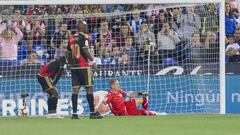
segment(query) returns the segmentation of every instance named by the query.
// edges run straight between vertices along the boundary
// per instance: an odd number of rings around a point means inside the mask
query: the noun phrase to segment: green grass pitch
[[[44,117],[0,117],[0,134],[3,135],[240,135],[240,115],[169,115],[165,116],[143,116],[121,117],[117,117],[109,116],[102,119],[96,120],[92,120],[87,117],[82,117],[78,120],[73,120],[68,117],[63,118],[65,119],[48,119]]]

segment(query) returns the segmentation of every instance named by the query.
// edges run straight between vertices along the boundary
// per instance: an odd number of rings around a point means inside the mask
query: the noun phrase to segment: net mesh
[[[1,34],[0,45],[0,101],[1,105],[0,109],[2,115],[15,115],[22,102],[20,95],[27,92],[30,96],[26,98],[27,105],[30,109],[30,115],[41,115],[46,114],[46,95],[42,90],[35,77],[41,66],[54,59],[64,55],[67,49],[69,36],[76,33],[76,25],[79,20],[83,20],[87,22],[89,39],[91,46],[91,50],[94,54],[94,58],[98,65],[98,69],[94,74],[94,91],[109,91],[108,81],[114,78],[120,80],[121,88],[127,91],[147,91],[151,94],[149,97],[149,109],[153,111],[172,113],[219,113],[219,94],[220,90],[219,73],[219,5],[214,3],[198,5],[192,4],[161,4],[127,5],[123,4],[115,5],[33,5],[0,6],[1,15],[0,22],[1,22],[0,29]],[[65,73],[61,78],[57,85],[59,93],[59,113],[67,115],[71,114],[71,81],[70,72],[67,68]],[[82,89],[79,95],[79,113],[85,114],[89,112],[84,90]]]

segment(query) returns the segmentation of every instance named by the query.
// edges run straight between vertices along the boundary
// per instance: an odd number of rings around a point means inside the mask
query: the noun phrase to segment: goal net
[[[142,4],[132,5],[128,4],[102,5],[21,5],[0,5],[1,16],[0,21],[0,30],[1,34],[0,43],[0,115],[4,116],[13,115],[19,115],[18,111],[24,102],[29,109],[29,115],[43,115],[47,113],[47,94],[43,92],[35,76],[39,71],[40,67],[53,59],[64,55],[70,35],[76,33],[76,25],[79,20],[83,20],[87,22],[89,38],[92,52],[93,52],[99,69],[94,73],[94,81],[95,103],[97,105],[109,89],[108,82],[112,79],[118,79],[122,88],[126,91],[132,91],[141,92],[146,91],[150,93],[149,100],[149,111],[165,112],[170,114],[195,113],[203,114],[208,113],[220,113],[220,75],[219,52],[220,48],[219,19],[220,4],[216,3],[209,3],[207,4]],[[72,93],[70,72],[67,68],[57,85],[59,94],[58,113],[64,115],[71,115],[71,93]],[[82,87],[79,95],[78,114],[89,114],[85,91]],[[28,94],[24,101],[21,96]]]

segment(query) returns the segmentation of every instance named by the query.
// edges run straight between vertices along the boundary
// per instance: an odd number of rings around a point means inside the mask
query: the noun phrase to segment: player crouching
[[[119,116],[138,115],[151,115],[149,116],[157,115],[157,113],[152,111],[149,111],[148,108],[148,98],[147,100],[148,93],[146,92],[130,92],[126,93],[124,90],[120,89],[120,86],[118,80],[111,80],[109,83],[111,89],[109,93],[108,93],[103,101],[97,109],[98,110],[100,111],[103,106],[107,104],[110,106],[112,112],[115,116]],[[138,109],[137,107],[138,103],[142,105],[142,109]],[[138,96],[142,96],[142,98],[135,98]],[[125,98],[129,98],[129,100],[125,101]]]
[[[63,57],[58,58],[48,63],[42,67],[36,77],[42,88],[44,92],[48,93],[49,97],[48,98],[47,105],[48,103],[48,114],[47,118],[64,118],[56,114],[57,105],[58,101],[58,92],[56,86],[56,85],[62,74],[64,70],[64,65],[69,63],[67,58],[63,56]]]

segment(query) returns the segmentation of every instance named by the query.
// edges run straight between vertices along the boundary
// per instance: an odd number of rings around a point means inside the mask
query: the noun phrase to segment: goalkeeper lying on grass
[[[147,98],[148,94],[147,92],[132,92],[126,93],[124,90],[120,89],[120,86],[118,80],[111,80],[109,83],[111,89],[109,93],[108,93],[103,101],[100,105],[96,110],[100,112],[101,108],[105,105],[107,104],[109,105],[112,112],[115,116],[119,116],[136,115],[157,115],[157,113],[152,111],[148,111],[148,102]],[[142,104],[142,108],[141,110],[137,108],[138,103],[139,104]],[[142,98],[135,98],[138,96],[142,96]],[[126,101],[125,98],[129,97],[128,98],[130,99]]]

